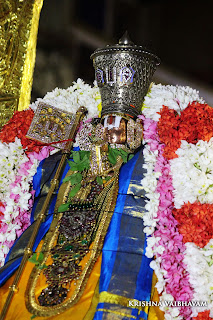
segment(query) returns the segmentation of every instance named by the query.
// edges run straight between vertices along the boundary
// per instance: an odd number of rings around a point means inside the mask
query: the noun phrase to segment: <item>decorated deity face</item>
[[[142,124],[140,119],[136,119],[136,122],[132,119],[126,120],[120,116],[116,116],[110,115],[104,117],[104,121],[103,136],[104,141],[109,143],[112,144],[122,144],[127,146],[130,150],[134,150],[141,146],[143,134],[143,129]]]
[[[110,143],[115,144],[125,144],[126,142],[126,120],[122,118],[119,116],[113,116],[111,115],[104,118],[104,140]]]

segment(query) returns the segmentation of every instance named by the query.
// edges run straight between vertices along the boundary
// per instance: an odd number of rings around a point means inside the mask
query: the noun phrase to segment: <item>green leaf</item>
[[[122,157],[124,163],[125,163],[129,160],[135,155],[131,154],[130,154],[124,150],[120,148],[119,149],[115,148],[112,148],[109,146],[108,158],[110,162],[114,165],[117,163],[117,157],[120,156]]]
[[[74,174],[70,176],[71,185],[74,185],[80,183],[82,179],[82,173],[81,175],[78,171],[77,173],[74,173]]]
[[[108,181],[113,177],[107,176],[106,176],[105,179],[107,181]]]
[[[208,261],[208,265],[211,267],[213,265],[213,261],[212,259],[209,263]]]
[[[79,184],[76,184],[74,188],[70,191],[69,195],[69,199],[70,198],[74,197],[76,193],[80,190],[81,186],[81,183],[77,183]]]
[[[86,153],[82,159],[81,158],[81,163],[89,163],[89,159]]]
[[[61,204],[58,209],[58,212],[64,212],[68,210],[69,208],[70,203],[65,203],[67,204]]]
[[[73,151],[72,154],[73,159],[75,163],[78,163],[80,160],[80,156],[79,151]]]
[[[120,149],[115,148],[113,149],[112,150],[112,151],[116,157],[120,155],[121,154],[119,150]]]
[[[115,150],[109,147],[108,160],[109,158],[110,164],[111,162],[114,166],[115,165],[117,161],[116,152],[114,151]]]
[[[64,183],[71,180],[71,176],[68,176],[63,179],[63,183]]]
[[[31,320],[35,319],[37,316],[36,315],[32,315],[31,318]]]
[[[41,251],[38,257],[37,261],[40,263],[42,262],[44,258],[44,255]]]
[[[33,255],[27,260],[30,262],[36,264],[38,264],[37,257],[37,253],[33,253]]]
[[[134,156],[134,154],[129,154],[128,159],[129,160],[131,160]]]
[[[99,185],[103,185],[103,181],[101,177],[99,176],[96,177],[97,182]]]
[[[89,159],[90,155],[90,151],[72,151],[72,156],[75,163],[79,163],[85,156]]]
[[[89,169],[90,165],[90,163],[89,158],[85,155],[83,159],[81,161],[77,166],[78,166],[78,171],[80,171],[80,172],[86,169]]]
[[[35,253],[31,256],[32,257],[27,260],[30,261],[30,262],[35,264],[39,269],[43,269],[44,267],[45,266],[41,266],[42,260],[43,262],[44,255],[41,251],[38,256],[38,260],[37,257],[37,253]]]
[[[89,159],[90,155],[90,151],[80,151],[80,158],[81,160],[85,157]]]
[[[124,150],[120,148],[118,150],[120,154],[125,156],[126,154],[127,156],[127,152]]]
[[[85,169],[89,169],[90,165],[89,156],[90,156],[90,152],[88,151],[73,151],[72,154],[74,162],[69,160],[68,159],[68,163],[72,171],[77,171],[81,172],[85,170]],[[72,179],[65,178],[65,182],[70,180]]]
[[[71,170],[74,171],[78,171],[77,166],[77,164],[72,161],[68,160],[67,160]]]
[[[119,149],[120,154],[125,164],[129,159],[129,153],[128,153],[122,149]]]

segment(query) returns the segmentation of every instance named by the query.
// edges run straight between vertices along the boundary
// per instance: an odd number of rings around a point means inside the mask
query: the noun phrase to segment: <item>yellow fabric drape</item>
[[[163,320],[164,318],[164,313],[158,308],[160,307],[152,306],[149,309],[148,320]],[[153,274],[152,285],[151,296],[151,300],[155,302],[159,302],[159,296],[156,288],[155,287],[155,286],[157,282],[157,278],[154,272]]]
[[[91,301],[97,285],[100,276],[101,262],[101,255],[100,255],[89,278],[83,294],[78,303],[73,307],[59,315],[50,317],[39,317],[39,320],[51,319],[52,320],[74,319],[79,320],[84,318],[88,311],[90,307]],[[25,292],[28,280],[32,270],[35,264],[28,262],[19,283],[19,291],[14,296],[7,314],[6,319],[9,320],[26,320],[31,318],[32,314],[30,314],[26,308],[25,303]],[[5,301],[8,294],[8,290],[9,286],[13,283],[14,276],[12,276],[0,290],[0,310],[2,310]],[[41,283],[45,282],[45,277],[41,278]],[[38,252],[41,248],[41,243],[38,248]],[[39,282],[38,285],[39,288]]]
[[[54,320],[73,319],[78,320],[92,320],[98,303],[103,301],[104,295],[99,295],[98,290],[98,283],[100,275],[101,265],[101,260],[102,256],[100,255],[97,261],[86,285],[85,290],[81,298],[77,304],[68,310],[56,316],[48,317],[39,317],[39,320],[43,320],[47,319]],[[7,320],[17,320],[30,319],[32,315],[27,311],[25,304],[25,300],[24,296],[29,276],[35,264],[28,262],[26,266],[23,274],[20,280],[19,287],[19,291],[14,296],[6,317]],[[2,310],[5,301],[8,294],[8,289],[10,285],[12,285],[14,276],[12,276],[0,290],[0,310]],[[154,306],[149,308],[148,320],[164,320],[164,313]],[[153,275],[152,290],[152,301],[159,301],[158,293],[155,287],[154,287],[157,281],[155,274]],[[118,299],[114,299],[112,296],[114,303],[118,304],[123,297],[118,297]],[[38,284],[38,286],[46,281],[45,277],[43,276]],[[38,248],[38,252],[41,249],[42,245],[41,243]],[[148,311],[146,307],[146,312]]]

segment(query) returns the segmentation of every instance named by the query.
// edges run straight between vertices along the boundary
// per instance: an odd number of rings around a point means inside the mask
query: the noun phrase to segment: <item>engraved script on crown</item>
[[[96,78],[98,85],[102,85],[106,84],[113,85],[117,83],[121,85],[124,85],[133,83],[133,79],[135,72],[135,71],[132,67],[128,66],[124,66],[126,67],[122,67],[120,70],[115,67],[106,67],[104,71],[99,68],[96,69]]]

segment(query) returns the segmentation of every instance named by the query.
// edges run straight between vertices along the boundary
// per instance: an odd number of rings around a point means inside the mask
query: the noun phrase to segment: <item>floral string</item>
[[[33,177],[36,172],[39,161],[48,156],[52,148],[43,146],[39,153],[34,151],[26,154],[22,147],[21,140],[15,137],[15,141],[8,144],[4,143],[0,143],[0,202],[1,200],[0,212],[0,265],[3,265],[6,256],[17,237],[19,237],[30,224],[30,213],[33,203],[34,192],[31,187]]]
[[[158,291],[161,295],[160,300],[163,306],[162,309],[165,313],[165,319],[171,317],[171,319],[183,319],[179,316],[183,316],[187,319],[191,319],[189,317],[191,312],[188,307],[174,308],[164,306],[164,301],[189,301],[192,297],[192,290],[190,286],[183,262],[184,245],[182,241],[182,237],[179,233],[177,227],[177,222],[172,215],[172,207],[173,197],[172,193],[173,189],[170,168],[167,160],[162,155],[164,146],[159,143],[159,138],[157,134],[157,124],[154,120],[146,119],[144,121],[144,140],[149,144],[145,147],[150,152],[157,154],[156,161],[151,164],[147,173],[149,172],[157,178],[155,183],[151,184],[156,186],[155,193],[159,198],[159,204],[155,214],[157,222],[152,234],[147,240],[148,246],[145,254],[149,257],[155,256],[155,260],[152,261],[150,265],[154,269],[158,279],[157,287]],[[142,183],[144,187],[148,180],[150,184],[150,174],[147,174],[143,182]],[[144,151],[146,166],[150,161]],[[148,201],[146,207],[149,215],[150,211],[150,203]],[[147,213],[143,218],[147,222]],[[144,230],[149,236],[149,233],[146,227]],[[145,190],[149,192],[146,186]]]
[[[144,117],[144,140],[146,144],[144,153],[147,172],[145,179],[141,182],[151,200],[146,205],[147,212],[144,216],[145,231],[148,236],[146,255],[155,258],[150,265],[155,271],[158,278],[157,289],[160,294],[161,308],[165,313],[165,319],[210,319],[213,299],[213,284],[212,277],[213,253],[211,213],[212,209],[212,170],[211,166],[212,158],[212,141],[213,131],[212,120],[213,110],[199,98],[196,91],[188,88],[157,85],[153,85],[151,91],[145,98],[143,113],[146,117]],[[168,307],[162,302],[167,301],[182,301],[186,302],[206,300],[207,305],[203,307],[192,307],[188,306],[174,307]],[[159,205],[156,211],[157,201]]]

